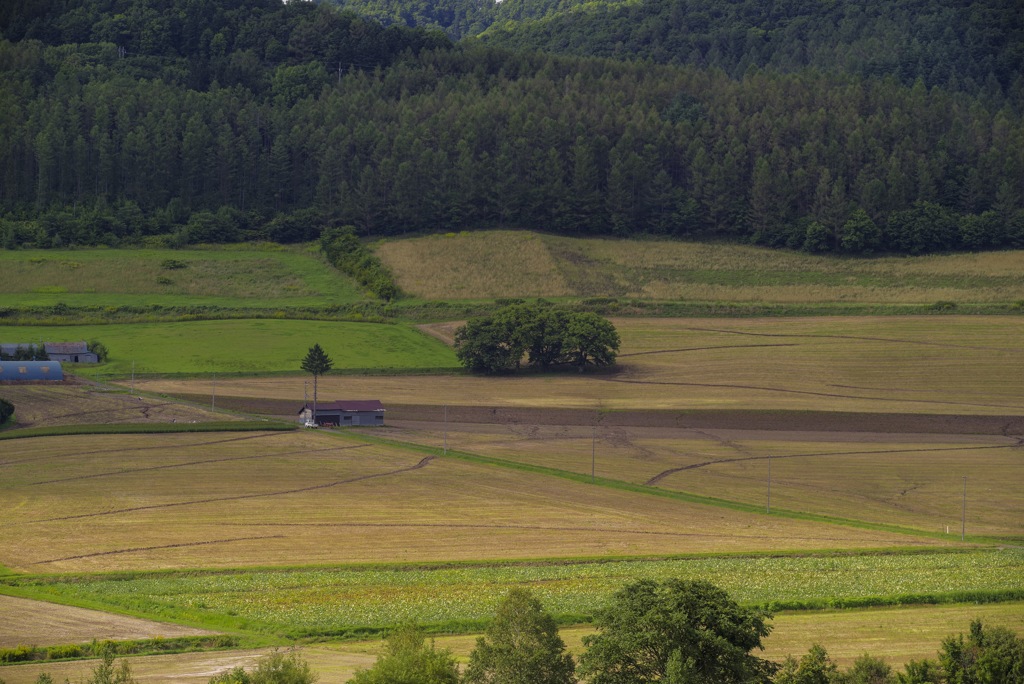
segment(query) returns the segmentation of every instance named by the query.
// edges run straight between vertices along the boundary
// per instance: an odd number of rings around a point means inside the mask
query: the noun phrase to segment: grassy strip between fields
[[[501,586],[533,586],[542,596],[561,625],[584,624],[622,583],[642,577],[704,577],[730,589],[741,603],[775,612],[888,606],[992,603],[1024,600],[1024,588],[1005,585],[1019,567],[1020,555],[992,550],[963,553],[834,555],[775,558],[700,558],[692,562],[644,559],[538,566],[515,564],[419,571],[400,567],[377,571],[354,568],[217,572],[179,571],[174,577],[152,573],[6,577],[0,580],[0,593],[46,601],[272,639],[360,638],[377,635],[402,622],[414,621],[433,633],[469,633],[482,630],[488,623]],[[885,589],[908,585],[933,590],[885,593]],[[949,589],[963,584],[963,576],[988,587]],[[859,593],[866,572],[873,592]],[[752,575],[758,577],[757,587],[748,587]]]
[[[775,508],[768,512],[761,506],[683,492],[672,491],[603,477],[593,477],[580,473],[536,465],[517,462],[450,449],[445,452],[440,448],[414,444],[362,434],[335,433],[370,443],[374,443],[436,456],[442,456],[482,465],[494,466],[566,479],[571,481],[692,503],[714,506],[742,512],[773,516],[790,519],[815,522],[936,539],[949,540],[949,536],[940,532],[933,532],[895,525]],[[988,544],[1001,541],[1017,541],[976,535],[965,535],[964,542]]]
[[[242,640],[238,637],[226,635],[209,635],[117,641],[106,640],[80,644],[65,644],[42,647],[23,645],[12,648],[0,649],[0,665],[42,661],[53,661],[95,658],[109,652],[119,656],[136,655],[153,655],[240,648]]]
[[[221,421],[198,423],[136,423],[114,424],[85,424],[29,428],[10,430],[0,433],[0,440],[71,435],[85,435],[169,433],[227,432],[266,431],[288,431],[297,429],[296,424],[265,420],[256,421]]]

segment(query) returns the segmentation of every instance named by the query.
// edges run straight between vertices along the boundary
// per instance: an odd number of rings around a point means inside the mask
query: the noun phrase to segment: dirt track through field
[[[866,456],[917,453],[929,453],[1007,449],[1021,448],[1024,444],[1024,439],[1018,439],[1015,444],[959,447],[883,450],[832,452],[821,452],[817,453],[749,456],[712,460],[670,469],[660,473],[643,484],[647,486],[654,486],[663,479],[675,473],[703,468],[709,466],[739,462],[769,460],[776,460],[802,458],[813,458],[835,456]]]
[[[713,533],[658,531],[621,528],[524,525],[500,524],[419,523],[229,523],[224,526],[269,527],[331,528],[366,529],[416,529],[421,528],[451,530],[461,529],[498,530],[614,534],[622,534],[678,538],[733,539],[764,539],[764,534],[739,534],[719,532]],[[838,538],[827,536],[789,536],[772,536],[773,539],[781,541],[819,541],[834,542]],[[912,541],[906,541],[906,545],[933,545],[930,541]]]
[[[246,456],[217,458],[140,468],[128,469],[42,481],[28,483],[28,486],[33,486],[122,475],[141,472],[180,468],[215,463],[277,457],[333,451],[365,448],[371,445],[355,445],[351,446],[340,446],[318,449],[254,454]]]
[[[778,344],[759,344],[710,346],[648,351],[619,354],[617,358],[633,357],[651,355],[656,355],[697,351],[702,351],[726,349],[759,348],[795,347],[800,345],[795,343],[782,343]]]
[[[698,332],[709,332],[758,337],[783,338],[833,339],[883,342],[889,343],[940,347],[941,348],[967,349],[1020,353],[1020,349],[1015,349],[974,345],[965,345],[950,343],[866,336],[799,333],[768,333],[697,327],[686,327],[680,329]]]
[[[115,550],[77,555],[34,562],[32,565],[36,565],[104,556],[177,548],[204,546],[236,542],[284,538],[283,535],[271,535],[267,536],[257,536],[183,543]]]
[[[190,501],[176,502],[126,508],[107,511],[26,521],[20,524],[44,523],[108,516],[141,511],[181,507],[195,505],[280,496],[314,491],[367,480],[410,472],[423,468],[436,457],[428,455],[415,465],[385,472],[366,475],[312,486],[279,491],[210,498]]]
[[[1012,409],[1021,410],[1019,406],[1006,405],[919,399],[900,399],[891,397],[873,396],[863,396],[834,393],[826,393],[807,390],[799,390],[765,386],[667,381],[633,380],[607,377],[603,377],[599,380],[627,384],[714,388],[719,389],[739,389],[779,393],[870,401],[895,402],[902,403],[991,408]]]
[[[1024,415],[990,416],[980,415],[830,412],[808,411],[708,410],[680,411],[665,410],[600,412],[592,409],[563,409],[515,407],[462,406],[448,405],[447,410],[449,423],[543,425],[654,428],[672,428],[698,430],[746,430],[780,432],[843,432],[891,434],[934,434],[1024,436]],[[444,406],[413,404],[388,404],[389,421],[406,421],[439,425],[444,425]]]
[[[163,445],[109,449],[111,448],[71,453],[64,453],[57,456],[43,456],[0,462],[0,467],[42,460],[51,460],[55,458],[65,459],[98,454],[109,454],[171,449],[181,449],[184,445],[176,444],[161,444]],[[279,436],[290,434],[285,432],[273,432],[252,435],[238,436],[188,444],[188,448],[198,447]]]

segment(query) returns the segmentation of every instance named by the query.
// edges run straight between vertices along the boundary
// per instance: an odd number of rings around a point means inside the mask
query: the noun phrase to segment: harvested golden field
[[[925,316],[921,317],[832,317],[767,319],[615,319],[622,341],[617,370],[608,373],[543,375],[525,374],[510,377],[434,376],[326,376],[319,381],[321,399],[376,398],[391,404],[595,409],[599,410],[683,410],[706,409],[1012,416],[1024,416],[1024,386],[1015,370],[1024,364],[1024,317]],[[305,378],[300,375],[218,380],[218,393],[239,397],[290,399],[301,407]],[[187,394],[208,392],[207,381],[155,379],[137,383],[148,391]]]
[[[486,559],[904,546],[917,542],[909,536],[776,518],[687,503],[523,472],[422,455],[396,447],[367,444],[351,437],[313,432],[282,433],[77,436],[6,441],[0,466],[0,564],[22,572],[53,572],[395,561]]]
[[[0,622],[4,627],[0,634],[0,648],[11,648],[21,645],[43,646],[84,643],[94,640],[129,640],[209,634],[206,630],[196,629],[173,624],[152,621],[20,598],[0,595]]]
[[[114,423],[179,423],[236,420],[234,416],[210,411],[178,402],[135,396],[123,391],[114,391],[95,384],[67,382],[58,384],[8,385],[0,386],[0,395],[13,403],[16,409],[15,417],[18,427],[49,427],[63,425]]]
[[[1024,300],[1024,251],[864,259],[838,258],[739,245],[694,243],[664,240],[631,240],[567,238],[522,231],[486,231],[390,240],[378,244],[377,253],[395,274],[400,288],[419,298],[441,300],[516,297],[610,297],[653,300],[780,303],[857,302],[861,303],[1012,302]]]
[[[705,428],[697,429],[602,424],[598,426],[537,424],[528,420],[512,419],[491,423],[427,423],[419,421],[398,421],[372,433],[436,447],[446,442],[450,448],[507,460],[630,482],[768,507],[770,462],[770,505],[775,508],[906,526],[932,532],[946,532],[959,539],[961,528],[963,477],[968,476],[968,534],[1024,537],[1024,495],[1018,483],[1024,482],[1024,449],[1020,438],[995,435],[939,435],[856,432],[765,431]]]

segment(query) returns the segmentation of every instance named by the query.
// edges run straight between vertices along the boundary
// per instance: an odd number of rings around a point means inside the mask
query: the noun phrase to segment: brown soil
[[[610,426],[661,428],[747,430],[795,432],[864,432],[894,434],[918,433],[925,434],[964,434],[1018,436],[1024,435],[1024,416],[940,415],[901,413],[729,410],[673,411],[623,411],[601,412],[585,409],[558,409],[517,407],[447,406],[447,420],[452,423],[468,423],[550,425]],[[295,419],[300,407],[299,403],[289,400],[218,396],[218,404],[227,409]],[[411,421],[441,423],[445,420],[445,406],[424,404],[387,404],[387,421]],[[178,398],[199,401],[202,395],[182,394]]]
[[[40,646],[89,642],[93,640],[125,640],[212,634],[208,631],[77,608],[26,599],[0,595],[0,621],[3,625],[0,635],[0,647],[11,648],[24,644]]]

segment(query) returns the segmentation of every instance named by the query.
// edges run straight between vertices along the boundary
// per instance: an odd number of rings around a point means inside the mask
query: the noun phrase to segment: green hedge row
[[[12,403],[0,397],[0,424],[2,424],[13,415],[15,408]]]
[[[359,240],[353,226],[345,226],[341,228],[329,228],[324,231],[320,239],[320,245],[328,260],[335,268],[354,278],[370,292],[386,301],[394,300],[400,293],[392,275],[376,255]]]
[[[89,643],[56,645],[44,647],[28,646],[0,649],[0,662],[5,664],[36,661],[45,661],[100,657],[106,653],[122,656],[129,655],[167,653],[234,648],[239,646],[239,638],[227,635],[215,635],[211,636],[195,636],[124,641],[93,641]]]

